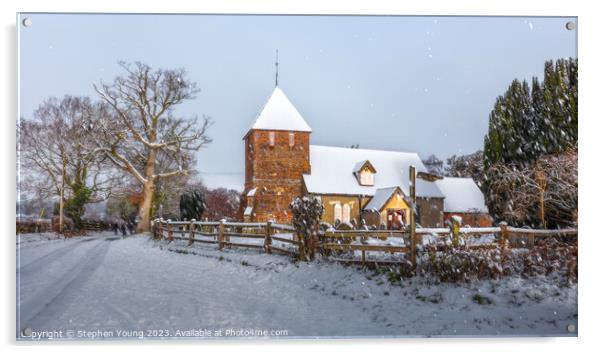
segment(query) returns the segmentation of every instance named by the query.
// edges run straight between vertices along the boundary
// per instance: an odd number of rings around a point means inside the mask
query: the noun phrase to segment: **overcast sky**
[[[215,122],[210,131],[214,143],[198,152],[198,167],[211,186],[236,184],[244,170],[244,149],[241,139],[274,88],[275,50],[279,49],[280,65],[279,84],[312,128],[312,144],[343,146],[358,144],[363,148],[418,152],[423,158],[433,153],[441,158],[474,152],[482,147],[490,110],[497,95],[501,95],[514,78],[525,79],[542,75],[545,60],[577,56],[576,30],[568,31],[565,26],[572,18],[420,17],[247,16],[186,15],[81,15],[31,14],[32,27],[20,27],[20,115],[27,118],[46,97],[69,95],[93,95],[92,82],[111,81],[120,71],[117,60],[144,61],[156,67],[184,68],[202,90],[197,98],[182,105],[176,112],[184,116],[210,116]]]

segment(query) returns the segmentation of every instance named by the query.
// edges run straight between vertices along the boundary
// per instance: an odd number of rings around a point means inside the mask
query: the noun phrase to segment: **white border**
[[[4,195],[12,195],[4,200],[0,226],[3,225],[3,281],[2,301],[3,307],[0,332],[9,351],[30,351],[32,344],[15,344],[15,264],[14,241],[15,189],[15,158],[16,76],[16,39],[15,24],[16,12],[112,12],[185,13],[342,14],[425,15],[513,15],[536,16],[579,16],[580,116],[580,225],[581,229],[579,303],[579,338],[422,339],[374,340],[287,340],[281,341],[193,342],[163,342],[139,343],[49,344],[37,349],[46,352],[79,353],[83,344],[86,351],[103,352],[114,347],[144,347],[139,350],[162,353],[167,350],[166,345],[177,346],[177,351],[240,350],[246,352],[279,353],[283,351],[303,353],[318,349],[351,353],[364,353],[372,347],[378,351],[394,350],[407,352],[484,353],[533,352],[560,353],[564,354],[592,350],[597,347],[601,294],[598,275],[602,265],[598,262],[602,235],[595,233],[600,229],[599,211],[601,198],[600,185],[601,126],[600,99],[602,79],[600,75],[600,44],[601,25],[595,1],[565,0],[530,1],[520,0],[426,0],[416,1],[350,0],[342,1],[245,0],[197,1],[177,0],[149,1],[124,0],[84,1],[54,0],[2,0],[0,4],[2,35],[1,61],[3,84],[0,88],[3,139],[2,144],[3,162],[9,166],[3,174]]]

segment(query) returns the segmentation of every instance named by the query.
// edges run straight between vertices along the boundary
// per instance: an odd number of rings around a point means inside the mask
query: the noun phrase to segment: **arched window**
[[[351,218],[350,215],[351,212],[349,204],[345,204],[343,207],[342,216],[342,221],[345,222],[349,222]]]
[[[291,147],[292,148],[295,144],[295,133],[291,132],[289,134],[289,147]]]
[[[342,212],[341,205],[338,203],[334,205],[334,219],[335,223],[337,221],[335,220],[342,221]]]
[[[270,131],[268,134],[269,145],[272,147],[275,145],[275,133],[274,131]]]

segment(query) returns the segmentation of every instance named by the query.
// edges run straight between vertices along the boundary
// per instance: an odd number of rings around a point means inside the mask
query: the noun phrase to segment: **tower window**
[[[275,132],[271,131],[268,134],[269,145],[272,147],[275,145]]]
[[[295,144],[295,134],[291,132],[289,134],[289,147],[293,147]]]

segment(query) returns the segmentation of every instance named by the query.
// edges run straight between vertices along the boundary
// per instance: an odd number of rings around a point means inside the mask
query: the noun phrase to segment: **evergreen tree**
[[[540,84],[537,78],[533,78],[531,86],[525,81],[514,80],[504,95],[498,97],[489,118],[489,129],[484,142],[484,161],[486,170],[495,163],[511,164],[518,167],[527,167],[539,157],[545,154],[563,152],[577,144],[578,121],[577,116],[577,59],[561,59],[555,62],[549,61],[545,62],[543,84]]]
[[[202,215],[206,207],[205,197],[201,189],[190,189],[182,194],[180,197],[180,216],[182,220],[201,220]]]
[[[544,67],[544,79],[541,84],[537,78],[532,79],[531,86],[525,81],[513,80],[505,94],[497,98],[489,117],[489,128],[484,140],[484,150],[483,163],[485,173],[483,187],[490,212],[495,217],[500,217],[513,209],[512,189],[522,187],[501,175],[502,167],[507,167],[518,173],[528,169],[542,157],[548,155],[557,155],[576,148],[578,136],[577,101],[578,68],[576,59],[560,59],[555,62],[547,61]],[[506,187],[492,189],[493,185]],[[502,191],[507,187],[506,193]],[[504,179],[504,183],[499,182]]]

